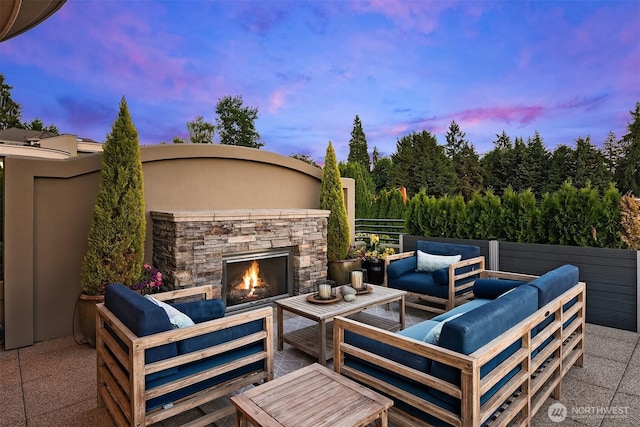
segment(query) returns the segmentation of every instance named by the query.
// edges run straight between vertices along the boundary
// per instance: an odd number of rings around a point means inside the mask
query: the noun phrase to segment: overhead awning
[[[62,7],[66,0],[0,0],[0,42],[7,40],[20,34],[38,25],[49,17]]]

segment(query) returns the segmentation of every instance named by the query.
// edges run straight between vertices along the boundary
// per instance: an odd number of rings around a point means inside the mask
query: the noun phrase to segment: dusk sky
[[[333,142],[339,160],[346,160],[355,114],[361,118],[370,151],[376,146],[383,155],[394,153],[398,139],[415,131],[429,130],[443,145],[449,125],[454,119],[480,154],[491,151],[496,135],[504,131],[511,137],[530,138],[537,129],[550,151],[560,144],[573,145],[577,138],[590,136],[592,143],[600,147],[611,130],[619,138],[626,133],[636,102],[640,101],[640,1],[409,1],[387,0],[359,1],[157,1],[127,0],[105,1],[69,0],[56,14],[32,30],[0,44],[0,71],[12,89],[12,98],[22,105],[22,121],[40,118],[46,125],[54,123],[60,131],[103,142],[115,119],[121,96],[125,96],[142,145],[169,142],[176,136],[187,137],[186,123],[200,114],[208,122],[215,121],[215,105],[220,97],[242,95],[245,106],[258,107],[257,129],[266,150],[286,155],[307,154],[322,162],[328,141]]]

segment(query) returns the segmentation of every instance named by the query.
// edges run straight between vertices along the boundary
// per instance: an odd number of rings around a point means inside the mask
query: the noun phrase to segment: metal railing
[[[387,246],[392,247],[397,251],[401,248],[399,243],[400,235],[405,233],[405,219],[361,219],[363,218],[354,220],[356,224],[355,229],[356,235],[361,234],[376,234],[380,236],[382,242],[384,242]]]

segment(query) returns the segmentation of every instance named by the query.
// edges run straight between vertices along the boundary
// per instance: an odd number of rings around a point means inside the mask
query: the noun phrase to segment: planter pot
[[[337,286],[348,284],[350,283],[350,275],[351,271],[361,269],[361,263],[360,259],[350,259],[348,260],[330,261],[328,264],[328,279],[335,281]]]
[[[364,261],[363,264],[363,268],[366,268],[367,272],[368,279],[368,283],[379,285],[382,285],[384,281],[384,262],[372,262]]]
[[[80,331],[89,345],[95,348],[96,342],[96,304],[104,302],[104,295],[89,295],[81,294],[78,303],[78,322]]]

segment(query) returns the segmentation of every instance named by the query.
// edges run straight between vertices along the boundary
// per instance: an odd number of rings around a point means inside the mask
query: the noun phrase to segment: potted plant
[[[360,242],[363,244],[358,245],[362,262],[362,266],[367,269],[367,274],[369,283],[381,285],[384,280],[384,259],[389,255],[393,255],[396,251],[391,247],[389,247],[382,243],[379,235],[375,234],[363,235],[356,236],[359,238],[368,238],[368,242],[364,241]]]
[[[329,210],[330,214],[328,218],[327,233],[328,278],[335,281],[337,285],[342,285],[350,282],[350,272],[361,267],[361,260],[356,257],[349,257],[351,244],[350,232],[346,210],[344,195],[335,153],[331,142],[329,142],[326,152],[321,182],[320,195],[320,209]]]
[[[79,327],[89,344],[95,347],[95,304],[103,300],[105,287],[112,283],[121,283],[130,286],[140,278],[144,256],[144,246],[146,225],[142,166],[137,131],[131,119],[124,96],[120,102],[119,113],[105,142],[103,151],[100,182],[88,236],[88,248],[82,264],[81,284],[82,292],[78,305]]]

